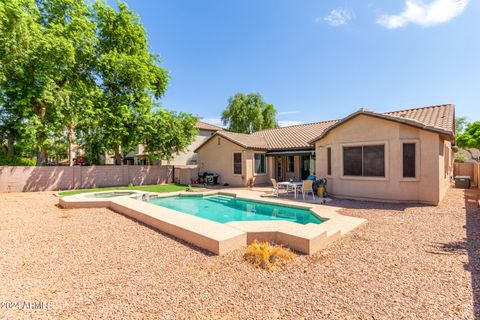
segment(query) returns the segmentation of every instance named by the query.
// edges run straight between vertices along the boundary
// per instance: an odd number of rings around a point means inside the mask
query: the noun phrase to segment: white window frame
[[[375,141],[361,141],[349,143],[340,143],[340,158],[341,172],[340,179],[345,180],[352,180],[375,181],[390,181],[389,168],[389,155],[390,149],[388,140],[377,140]],[[385,177],[380,177],[358,176],[354,176],[344,175],[344,168],[343,161],[344,153],[343,151],[344,147],[354,147],[371,146],[374,145],[384,145],[384,159]]]

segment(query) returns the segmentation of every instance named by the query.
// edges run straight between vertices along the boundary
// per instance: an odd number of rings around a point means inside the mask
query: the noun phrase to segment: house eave
[[[267,158],[269,156],[286,156],[305,155],[314,155],[316,150],[312,149],[293,149],[287,150],[281,149],[283,150],[269,150],[266,154]]]

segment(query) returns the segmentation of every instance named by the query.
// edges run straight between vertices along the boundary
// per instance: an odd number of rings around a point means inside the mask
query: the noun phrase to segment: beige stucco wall
[[[339,197],[394,201],[421,202],[436,204],[440,201],[449,185],[449,178],[444,176],[443,158],[439,154],[439,145],[444,143],[437,134],[398,123],[361,115],[334,129],[322,139],[316,142],[316,166],[319,177],[328,177],[327,191]],[[345,144],[385,144],[385,178],[343,177],[342,149]],[[402,177],[403,142],[417,142],[417,165],[416,169],[417,179],[406,179]],[[327,176],[327,146],[332,147],[332,176]],[[450,145],[447,141],[449,153]]]
[[[206,172],[216,173],[220,175],[219,183],[227,183],[233,186],[247,186],[249,182],[254,176],[255,185],[269,183],[272,166],[271,157],[266,157],[266,174],[262,174],[254,175],[254,153],[265,153],[265,151],[253,150],[243,148],[222,137],[216,136],[204,145],[198,152],[198,169],[199,173]],[[242,152],[242,175],[233,174],[233,152]]]
[[[233,186],[237,186],[246,185],[247,181],[245,178],[246,172],[246,156],[247,150],[223,138],[216,136],[208,142],[199,150],[197,155],[198,159],[198,167],[199,173],[208,172],[220,174],[219,181],[221,183],[227,183]],[[237,175],[233,174],[233,152],[242,152],[242,175]]]
[[[254,154],[257,153],[265,153],[265,151],[259,151],[249,150],[246,152],[247,160],[247,164],[246,162],[247,170],[248,170],[247,177],[255,177],[254,181],[255,185],[257,185],[266,184],[270,182],[269,169],[269,157],[266,157],[266,173],[264,174],[254,174]]]
[[[453,151],[451,147],[451,141],[439,139],[439,168],[438,166],[439,171],[439,193],[441,200],[450,186],[451,180],[453,177],[453,169],[454,155]],[[441,148],[443,148],[443,152],[440,152]]]

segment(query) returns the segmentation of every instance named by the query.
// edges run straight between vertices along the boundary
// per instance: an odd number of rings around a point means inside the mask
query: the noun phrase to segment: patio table
[[[296,200],[297,196],[297,192],[300,186],[301,187],[303,184],[303,182],[298,182],[292,181],[294,182],[287,181],[283,181],[285,182],[279,182],[278,181],[277,186],[285,187],[287,190],[288,192],[288,188],[291,187],[294,191],[294,197]]]

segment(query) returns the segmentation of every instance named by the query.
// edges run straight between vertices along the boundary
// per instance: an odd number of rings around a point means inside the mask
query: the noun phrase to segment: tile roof
[[[196,126],[196,128],[203,130],[216,131],[220,131],[224,130],[224,128],[214,125],[205,122],[199,121],[197,121]]]
[[[238,133],[226,131],[219,131],[215,134],[225,138],[226,139],[231,141],[245,148],[262,149],[269,149],[266,139],[262,136],[256,136],[252,134],[248,134]]]
[[[245,148],[262,149],[266,150],[303,149],[312,148],[312,143],[321,138],[331,130],[336,127],[361,114],[380,118],[391,121],[397,122],[446,135],[453,139],[454,135],[454,112],[455,106],[451,104],[433,106],[382,113],[373,112],[365,109],[361,109],[340,120],[325,121],[264,130],[249,134],[236,133],[225,131],[219,131],[214,135],[219,135]],[[196,149],[201,148],[203,144]]]
[[[289,149],[299,149],[312,148],[312,146],[309,142],[335,123],[339,120],[333,120],[331,121],[325,121],[306,124],[296,125],[278,128],[262,130],[252,134],[252,136],[261,137],[265,139],[270,150]]]
[[[440,105],[411,109],[382,113],[374,112],[363,108],[338,121],[333,125],[327,128],[316,137],[309,142],[312,143],[324,137],[329,132],[336,127],[359,115],[365,115],[401,123],[448,136],[453,140],[455,133],[454,112],[455,106],[452,104],[447,104],[443,105]]]
[[[455,123],[454,125],[455,110],[455,106],[452,104],[446,104],[442,105],[438,105],[425,107],[421,108],[409,109],[384,113],[384,114],[392,116],[406,119],[410,119],[418,122],[427,127],[439,129],[449,132],[454,133]]]

